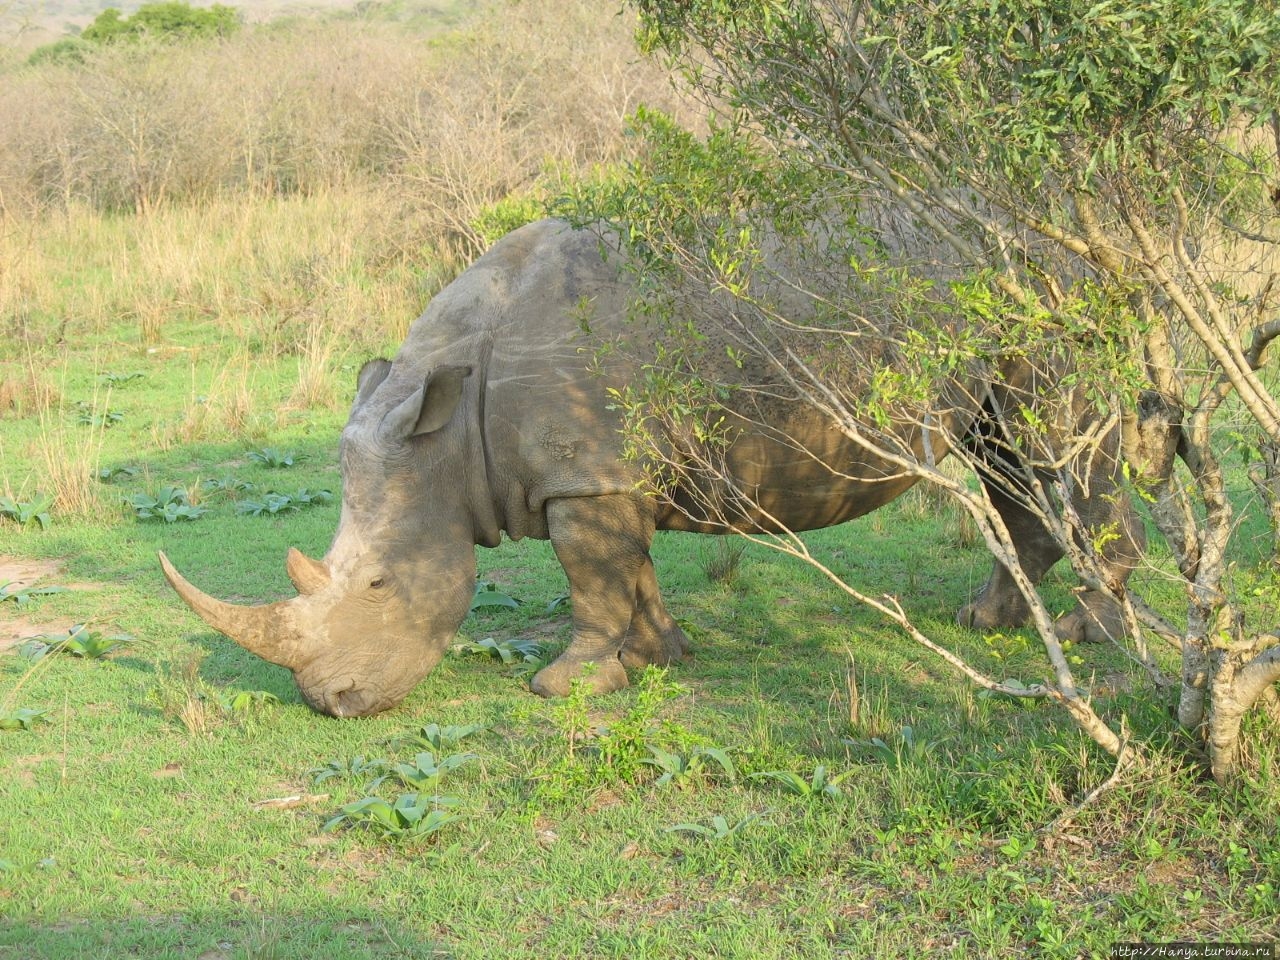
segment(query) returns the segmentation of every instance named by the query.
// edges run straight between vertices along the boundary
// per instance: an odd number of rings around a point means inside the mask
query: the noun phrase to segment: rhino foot
[[[549,698],[567,696],[571,691],[573,680],[582,680],[591,696],[623,689],[630,684],[625,669],[616,657],[595,661],[568,659],[563,655],[555,661],[537,673],[531,682],[531,689],[540,696]]]
[[[1078,605],[1055,623],[1055,632],[1060,640],[1078,643],[1102,642],[1123,637],[1127,634],[1120,605],[1111,595],[1099,590],[1085,590],[1080,593]]]
[[[1030,608],[1019,592],[999,593],[988,588],[970,603],[963,606],[957,613],[956,619],[959,625],[983,631],[1022,626],[1030,615]]]
[[[621,663],[629,669],[640,669],[647,665],[665,666],[686,659],[691,653],[690,644],[683,630],[673,620],[665,629],[640,631],[633,628],[624,642],[620,655]]]

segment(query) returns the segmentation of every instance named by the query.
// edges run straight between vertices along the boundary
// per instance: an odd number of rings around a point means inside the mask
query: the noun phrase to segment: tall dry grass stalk
[[[26,459],[36,464],[36,472],[32,481],[37,491],[54,498],[52,512],[56,515],[73,516],[86,519],[101,519],[112,513],[115,508],[104,497],[98,479],[105,426],[90,426],[71,423],[68,411],[61,407],[50,407],[41,414],[39,435]],[[103,396],[94,395],[89,409],[95,414],[107,410],[110,394],[108,390]]]
[[[318,324],[308,330],[299,354],[299,362],[296,383],[286,404],[286,409],[308,409],[316,407],[332,409],[338,402],[338,390],[334,374],[334,367],[347,352],[342,340]]]
[[[166,451],[180,444],[188,444],[206,440],[234,439],[256,441],[265,436],[271,421],[270,416],[258,407],[258,372],[260,365],[251,349],[245,348],[238,351],[220,371],[211,386],[201,393],[197,371],[193,362],[188,402],[177,420],[154,423],[151,429],[151,442],[157,450]]]

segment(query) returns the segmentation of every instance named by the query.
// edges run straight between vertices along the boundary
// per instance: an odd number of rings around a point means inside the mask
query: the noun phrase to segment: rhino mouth
[[[308,687],[299,679],[299,689],[304,699],[312,709],[320,713],[337,718],[350,718],[371,716],[395,706],[397,702],[379,694],[372,688],[359,685],[355,678],[344,678],[337,681],[331,681],[319,688]]]

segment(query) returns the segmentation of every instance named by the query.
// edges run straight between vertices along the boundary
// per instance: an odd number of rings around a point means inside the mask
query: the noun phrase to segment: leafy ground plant
[[[254,483],[232,476],[228,476],[220,478],[206,478],[201,483],[201,489],[207,494],[222,494],[233,498],[242,493],[252,492],[255,488]]]
[[[472,753],[455,754],[439,757],[429,750],[417,753],[412,762],[392,764],[388,774],[373,781],[370,789],[374,789],[388,778],[395,778],[407,787],[419,789],[438,789],[441,777],[478,757]]]
[[[329,760],[325,764],[309,769],[307,774],[311,779],[314,786],[334,778],[353,779],[364,777],[378,777],[387,773],[391,763],[385,759],[379,758],[366,759],[362,754],[347,760],[337,759]]]
[[[749,775],[747,779],[757,782],[774,782],[782,786],[785,791],[808,801],[818,801],[839,796],[841,792],[840,783],[851,775],[854,771],[849,771],[830,777],[824,764],[818,764],[808,779],[793,772],[781,770],[761,771]]]
[[[244,500],[237,504],[236,509],[241,515],[258,516],[276,515],[283,513],[293,513],[307,507],[330,503],[334,497],[330,490],[323,489],[313,491],[303,488],[292,494],[281,494],[273,491],[267,492],[260,500]]]
[[[292,467],[297,463],[307,458],[294,452],[283,452],[271,447],[265,447],[259,450],[246,452],[246,457],[251,461],[271,469],[283,469]]]
[[[497,640],[493,638],[486,638],[474,642],[468,641],[456,644],[452,648],[456,654],[486,656],[496,659],[509,666],[529,663],[535,661],[541,664],[545,649],[542,645],[532,640],[513,639],[509,640]]]
[[[50,511],[55,498],[51,496],[38,497],[33,501],[20,501],[7,496],[0,496],[0,517],[15,522],[24,527],[36,522],[43,529],[47,528],[51,522]]]
[[[108,372],[100,375],[99,381],[105,385],[115,388],[120,387],[144,378],[145,374],[138,371],[128,373]]]
[[[483,725],[474,724],[468,725],[452,725],[442,726],[432,723],[420,727],[417,731],[407,735],[391,738],[388,744],[395,748],[410,746],[418,746],[427,747],[438,753],[455,746],[462,740],[486,729]]]
[[[118,411],[104,410],[100,412],[93,406],[85,401],[77,401],[75,405],[74,419],[77,424],[98,428],[107,429],[114,427],[124,420],[124,414]]]
[[[51,653],[63,653],[86,659],[100,659],[110,652],[135,641],[133,635],[123,634],[107,635],[91,630],[84,624],[76,624],[64,632],[39,634],[24,641],[19,647],[19,655],[30,661],[36,661]]]
[[[29,730],[34,723],[45,718],[48,710],[36,710],[28,708],[17,708],[0,711],[0,731]]]
[[[121,466],[119,467],[104,467],[98,470],[97,475],[98,480],[105,483],[110,483],[119,480],[130,480],[139,476],[141,472],[138,467],[130,466]]]
[[[690,822],[678,824],[664,829],[670,833],[688,833],[716,841],[723,840],[739,834],[753,825],[763,823],[762,815],[751,813],[731,825],[724,815],[715,815],[710,818],[707,824]]]
[[[6,581],[0,584],[0,602],[10,601],[20,608],[29,604],[34,597],[45,596],[65,592],[66,588],[57,586],[37,587],[23,586],[13,581]]]
[[[206,508],[192,504],[186,491],[178,486],[165,486],[154,496],[144,493],[140,493],[124,498],[124,503],[133,509],[137,518],[142,521],[158,520],[167,523],[196,520],[207,512]]]
[[[650,757],[639,761],[660,771],[660,775],[654,785],[663,786],[670,783],[681,787],[704,778],[713,765],[726,781],[733,782],[737,777],[737,767],[724,749],[710,746],[698,747],[687,755],[664,750],[658,746],[649,745]]]
[[[277,705],[281,702],[276,695],[264,690],[229,690],[220,694],[218,699],[219,705],[224,712],[236,716],[245,717],[260,713],[266,709]]]
[[[323,830],[331,831],[343,826],[371,828],[380,838],[399,840],[418,840],[430,837],[461,817],[443,808],[457,805],[456,798],[432,795],[427,796],[416,793],[401,794],[393,803],[377,797],[367,797],[341,807],[338,813],[324,824]]]
[[[487,581],[481,581],[477,583],[475,594],[470,607],[471,611],[487,607],[499,607],[514,609],[520,606],[520,601],[499,590],[495,583]]]

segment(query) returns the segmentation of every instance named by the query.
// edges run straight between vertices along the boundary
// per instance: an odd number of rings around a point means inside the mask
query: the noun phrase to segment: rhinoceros
[[[440,661],[470,609],[477,573],[475,546],[496,546],[502,537],[549,539],[569,581],[573,637],[561,655],[532,679],[534,693],[562,696],[579,677],[596,693],[625,687],[628,667],[671,663],[688,655],[688,640],[663,603],[649,550],[655,530],[725,531],[682,506],[681,490],[650,496],[644,467],[623,456],[625,439],[609,390],[638,375],[622,354],[603,364],[584,337],[584,304],[596,343],[623,329],[634,298],[633,282],[595,233],[544,220],[507,235],[433,298],[393,360],[373,359],[359,371],[354,403],[339,444],[343,502],[337,531],[323,561],[290,548],[285,565],[299,596],[265,605],[234,605],[210,597],[185,580],[162,553],[159,560],[172,587],[205,622],[262,658],[290,669],[307,704],[336,718],[369,715],[396,706]],[[835,525],[873,510],[901,494],[916,479],[868,455],[820,413],[798,404],[774,404],[769,430],[740,430],[724,456],[740,490],[752,490],[752,507],[737,515],[736,527],[801,531]],[[1133,523],[1124,500],[1102,476],[1076,506],[1094,523],[1116,517],[1122,535],[1107,554],[1113,581],[1122,583],[1133,564]],[[998,563],[984,590],[958,614],[965,624],[987,628],[1021,623],[1029,612],[1008,571]],[[1036,580],[1061,557],[1061,549],[1032,513],[995,491],[1025,570]],[[1059,629],[1078,638],[1116,630],[1110,601],[1104,591],[1086,592]]]

